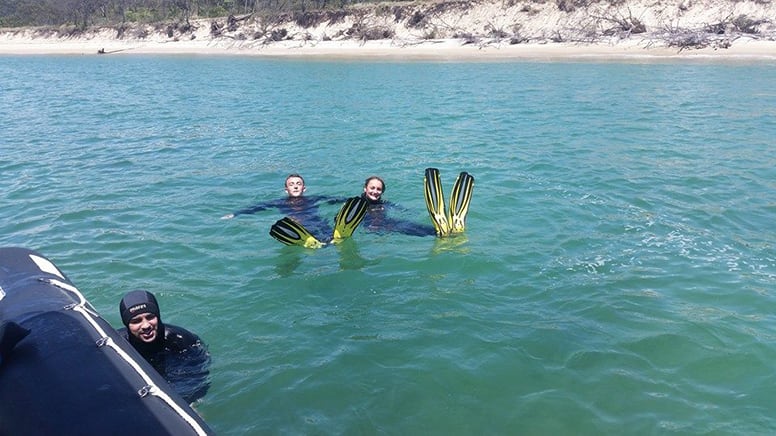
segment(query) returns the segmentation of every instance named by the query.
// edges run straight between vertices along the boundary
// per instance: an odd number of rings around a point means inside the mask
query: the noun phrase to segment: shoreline
[[[679,49],[674,47],[651,47],[646,39],[630,39],[612,43],[527,43],[510,45],[508,41],[484,44],[465,44],[462,40],[446,39],[414,42],[391,40],[356,41],[352,40],[332,41],[285,41],[269,43],[260,43],[219,39],[206,40],[175,41],[119,40],[107,38],[75,39],[61,38],[0,38],[0,55],[161,55],[249,56],[254,57],[323,59],[404,60],[464,61],[527,60],[566,61],[581,60],[626,60],[643,61],[688,60],[719,61],[776,61],[776,41],[739,40],[728,48]]]

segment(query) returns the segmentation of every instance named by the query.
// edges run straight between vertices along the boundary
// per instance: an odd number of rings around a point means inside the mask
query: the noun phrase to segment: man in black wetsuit
[[[254,213],[270,209],[278,209],[282,215],[287,216],[301,224],[314,235],[331,235],[333,230],[331,224],[322,218],[318,211],[318,206],[321,201],[330,204],[335,204],[343,202],[344,198],[321,196],[304,196],[306,185],[301,175],[294,173],[287,176],[285,183],[285,190],[287,194],[285,198],[269,201],[225,215],[221,219],[231,219],[238,215]]]
[[[135,290],[126,294],[119,304],[119,311],[125,328],[118,330],[128,341],[165,379],[184,400],[191,403],[204,396],[209,387],[209,372],[210,356],[205,345],[197,335],[183,328],[162,322],[158,304],[154,295],[144,290]]]

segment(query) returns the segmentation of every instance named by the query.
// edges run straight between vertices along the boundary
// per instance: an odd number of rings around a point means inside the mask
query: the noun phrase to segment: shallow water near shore
[[[0,57],[1,184],[0,245],[34,248],[56,263],[109,322],[119,326],[118,301],[130,289],[144,288],[157,293],[165,321],[189,328],[208,342],[213,359],[211,389],[195,407],[218,434],[468,435],[473,434],[769,434],[776,430],[772,409],[776,396],[776,231],[776,69],[764,64],[644,63],[542,63],[316,62],[198,56],[46,57]],[[283,246],[268,236],[269,225],[280,217],[274,210],[222,221],[226,213],[283,195],[282,182],[290,171],[304,174],[310,195],[357,195],[366,176],[378,174],[387,179],[386,199],[403,205],[402,218],[428,223],[422,196],[423,169],[439,167],[447,194],[459,170],[474,174],[476,183],[465,235],[447,239],[359,231],[346,243],[317,250]],[[321,213],[333,217],[338,206],[324,205]]]

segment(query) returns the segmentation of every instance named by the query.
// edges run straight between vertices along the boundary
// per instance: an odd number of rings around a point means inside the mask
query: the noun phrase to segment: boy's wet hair
[[[288,181],[290,178],[299,178],[301,179],[303,184],[305,184],[304,178],[299,174],[297,173],[291,173],[286,177],[285,181],[286,185]]]

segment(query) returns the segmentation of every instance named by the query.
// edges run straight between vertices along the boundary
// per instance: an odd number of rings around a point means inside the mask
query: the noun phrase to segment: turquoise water
[[[141,287],[157,293],[165,321],[195,330],[208,344],[213,357],[211,390],[195,407],[218,434],[474,435],[771,434],[776,430],[776,246],[776,65],[765,63],[393,63],[285,61],[243,58],[110,56],[106,57],[0,57],[0,188],[0,245],[34,248],[53,260],[112,324],[119,326],[118,301],[126,291]],[[356,195],[367,175],[378,174],[387,180],[386,198],[404,206],[403,218],[428,223],[422,196],[423,169],[439,167],[447,193],[458,172],[465,169],[477,178],[465,236],[445,240],[359,232],[347,243],[314,251],[280,245],[267,234],[278,214],[272,211],[221,221],[225,213],[281,196],[284,175],[298,171],[307,178],[308,194]],[[336,205],[321,210],[333,218]]]

